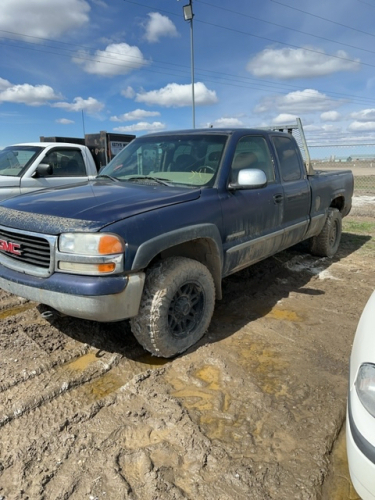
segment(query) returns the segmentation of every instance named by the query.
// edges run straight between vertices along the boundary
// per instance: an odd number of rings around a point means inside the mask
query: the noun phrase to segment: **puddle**
[[[156,368],[170,362],[169,360],[149,355],[143,355],[135,361],[127,360],[126,367],[120,363],[119,365],[114,367],[108,372],[86,385],[85,390],[86,393],[92,401],[101,399],[116,391],[131,380],[134,376],[143,372],[149,368]]]
[[[264,433],[259,422],[259,415],[256,408],[250,408],[247,403],[248,399],[247,392],[254,390],[254,395],[263,393],[277,398],[282,397],[289,398],[287,382],[285,380],[289,365],[276,350],[271,350],[266,343],[257,342],[246,334],[230,337],[222,341],[226,351],[231,353],[231,368],[222,367],[207,363],[203,364],[193,372],[182,373],[171,366],[165,375],[167,381],[172,387],[171,396],[177,398],[209,439],[216,439],[228,443],[236,442],[237,449],[245,456],[252,456],[254,452],[254,445],[258,439],[264,440]],[[242,380],[249,380],[249,385],[241,389]],[[229,370],[234,378],[230,380],[225,379]],[[286,315],[294,318],[294,315]]]
[[[29,303],[21,305],[4,310],[0,312],[0,320],[13,316],[14,316],[30,309],[35,308],[35,304],[33,303]]]
[[[114,366],[108,371],[83,385],[80,390],[80,398],[83,398],[85,404],[90,404],[99,400],[115,392],[132,380],[133,377],[150,369],[155,369],[168,363],[170,360],[145,354],[135,360],[126,359],[120,360],[119,364]],[[65,369],[73,371],[77,370],[82,371],[86,370],[91,364],[98,362],[101,356],[94,352],[89,352],[65,366]]]
[[[343,428],[334,446],[331,457],[330,470],[323,485],[321,500],[360,500],[351,482],[349,472],[347,459],[345,426]]]
[[[262,391],[266,393],[277,397],[288,395],[286,387],[282,382],[284,377],[287,372],[290,363],[282,359],[280,353],[270,349],[268,345],[264,343],[258,343],[246,338],[239,338],[239,340],[230,340],[230,350],[236,352],[239,364],[247,371],[251,373],[255,384],[259,386]]]
[[[95,380],[89,383],[85,387],[85,392],[87,396],[91,395],[90,400],[95,401],[103,398],[116,391],[125,384],[131,380],[132,376],[126,375],[123,374],[114,368],[114,369]]]
[[[90,352],[86,354],[65,365],[65,369],[69,371],[83,371],[88,368],[89,365],[93,363],[98,361],[99,358],[96,352]]]
[[[286,310],[275,308],[274,308],[264,317],[280,320],[282,320],[294,322],[300,322],[304,319],[300,316],[294,311]]]
[[[163,358],[157,357],[150,354],[146,354],[136,359],[136,362],[139,363],[146,365],[150,367],[155,367],[162,366],[170,362],[170,360]]]
[[[220,439],[224,441],[230,439],[231,433],[235,424],[234,419],[228,412],[230,406],[231,398],[229,394],[225,389],[221,379],[221,374],[219,368],[209,365],[204,365],[191,375],[195,380],[195,384],[188,385],[171,372],[167,374],[168,381],[174,389],[170,394],[180,400],[186,409],[191,410],[198,410],[199,414],[199,423],[204,429],[206,435],[212,439]]]

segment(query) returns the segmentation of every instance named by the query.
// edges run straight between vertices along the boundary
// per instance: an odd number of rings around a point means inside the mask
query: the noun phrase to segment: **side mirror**
[[[53,168],[50,164],[40,163],[36,169],[33,175],[33,177],[37,178],[41,178],[49,176],[53,174]]]
[[[267,183],[267,179],[266,175],[264,171],[259,169],[243,169],[238,172],[238,178],[236,183],[230,183],[229,186],[230,189],[253,189],[265,187]]]

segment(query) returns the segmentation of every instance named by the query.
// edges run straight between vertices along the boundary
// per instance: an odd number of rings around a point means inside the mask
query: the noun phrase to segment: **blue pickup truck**
[[[22,195],[3,202],[0,206],[0,287],[12,293],[43,304],[70,316],[104,322],[119,321],[129,318],[133,334],[143,347],[156,356],[170,357],[186,350],[202,337],[210,324],[216,299],[221,299],[223,278],[304,240],[308,240],[312,254],[333,257],[339,245],[343,217],[350,212],[353,189],[353,177],[350,171],[314,172],[309,161],[305,161],[294,135],[276,130],[250,129],[205,129],[152,134],[137,138],[121,151],[94,179],[83,184]]]

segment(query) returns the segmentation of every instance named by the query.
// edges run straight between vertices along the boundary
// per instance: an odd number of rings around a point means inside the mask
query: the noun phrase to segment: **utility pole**
[[[194,72],[194,49],[193,26],[193,19],[194,15],[193,10],[192,0],[189,0],[189,4],[183,6],[183,10],[184,20],[190,22],[191,59],[191,70],[192,92],[192,113],[193,129],[195,129],[195,105]]]

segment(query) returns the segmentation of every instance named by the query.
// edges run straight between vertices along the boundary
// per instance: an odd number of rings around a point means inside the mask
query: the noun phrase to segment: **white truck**
[[[97,174],[97,169],[92,155],[88,147],[79,144],[48,142],[34,142],[12,145],[7,147],[0,151],[0,201],[37,190],[81,183],[94,178]]]

